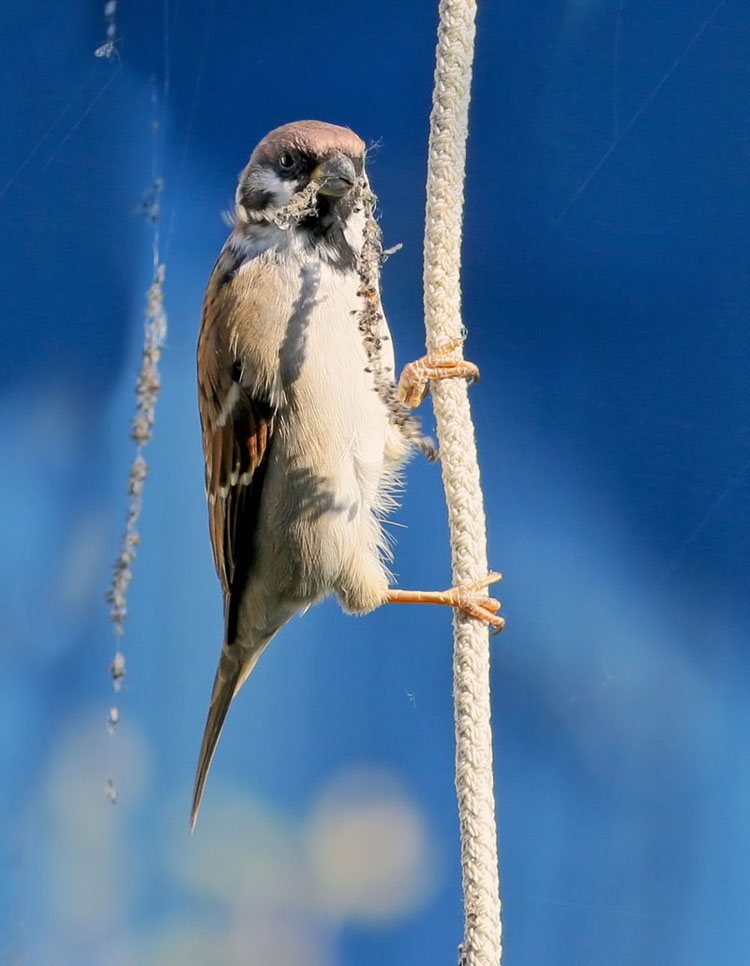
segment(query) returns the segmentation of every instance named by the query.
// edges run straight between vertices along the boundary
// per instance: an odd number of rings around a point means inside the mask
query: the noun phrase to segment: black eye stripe
[[[281,152],[278,157],[276,162],[277,168],[283,172],[288,173],[295,171],[300,172],[308,172],[313,170],[317,165],[321,159],[307,153],[298,151],[293,149],[288,149]],[[362,174],[364,166],[364,159],[361,157],[352,157],[347,155],[353,163],[358,177]]]

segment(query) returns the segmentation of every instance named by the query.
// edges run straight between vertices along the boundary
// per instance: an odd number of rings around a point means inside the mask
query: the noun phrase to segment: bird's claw
[[[480,592],[486,589],[490,584],[502,579],[502,574],[495,572],[490,572],[486,577],[454,587],[446,592],[452,605],[470,616],[489,624],[494,628],[493,634],[499,633],[505,626],[505,618],[497,614],[501,606],[499,601]]]
[[[399,398],[410,408],[417,408],[427,395],[429,380],[449,378],[464,378],[469,380],[469,386],[479,380],[479,369],[475,364],[462,358],[460,351],[464,340],[458,339],[441,345],[424,356],[406,365],[401,374],[398,385]]]

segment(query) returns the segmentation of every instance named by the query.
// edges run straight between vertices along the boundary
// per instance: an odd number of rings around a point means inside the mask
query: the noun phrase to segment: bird
[[[230,703],[248,678],[267,644],[289,619],[333,593],[347,612],[361,614],[392,601],[443,603],[458,607],[500,630],[499,603],[482,592],[499,574],[449,591],[412,591],[390,588],[388,540],[383,527],[400,469],[414,446],[403,421],[393,417],[396,394],[410,408],[422,401],[430,378],[478,377],[477,367],[456,355],[457,345],[447,345],[408,365],[397,385],[394,381],[393,345],[377,291],[365,278],[365,250],[369,219],[365,143],[351,128],[307,119],[273,129],[257,144],[239,178],[235,199],[234,226],[215,263],[206,288],[197,351],[198,389],[211,546],[224,601],[224,636],[198,761],[190,824],[194,829],[208,773]],[[362,333],[361,315],[375,304],[372,339],[380,354],[374,361]]]

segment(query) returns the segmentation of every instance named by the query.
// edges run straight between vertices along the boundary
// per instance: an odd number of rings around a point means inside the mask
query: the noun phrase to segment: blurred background
[[[391,607],[357,620],[327,602],[287,625],[268,650],[229,714],[194,837],[187,832],[193,774],[220,643],[221,602],[208,542],[193,357],[205,281],[227,232],[219,213],[231,206],[237,175],[259,137],[280,123],[309,116],[349,125],[371,144],[370,176],[381,203],[384,245],[404,244],[384,267],[384,301],[401,363],[422,354],[421,255],[427,141],[437,15],[434,2],[245,4],[232,0],[133,0],[108,8],[116,39],[108,57],[103,3],[5,4],[2,13],[0,188],[2,327],[0,366],[3,544],[0,566],[0,962],[12,964],[358,966],[455,963],[462,917],[453,763],[450,614],[442,608]],[[507,575],[500,591],[509,627],[493,641],[493,711],[506,955],[513,966],[649,966],[741,963],[750,950],[750,678],[750,416],[748,315],[750,8],[711,0],[490,0],[480,4],[468,169],[464,261],[466,351],[484,373],[472,396],[487,505],[491,564]],[[125,518],[130,424],[153,256],[150,211],[157,202],[169,327],[125,641],[127,667],[116,734],[106,733],[113,637],[104,596]],[[448,534],[439,469],[415,457],[393,529],[400,586],[449,586]],[[104,794],[109,777],[118,791],[116,806]]]

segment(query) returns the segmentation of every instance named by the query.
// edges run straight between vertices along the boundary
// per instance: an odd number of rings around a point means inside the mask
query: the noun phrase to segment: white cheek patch
[[[297,182],[283,179],[270,168],[257,168],[249,174],[245,183],[251,191],[270,195],[270,207],[280,207],[286,205],[294,195],[298,188]],[[240,204],[240,190],[239,187],[237,200]]]

